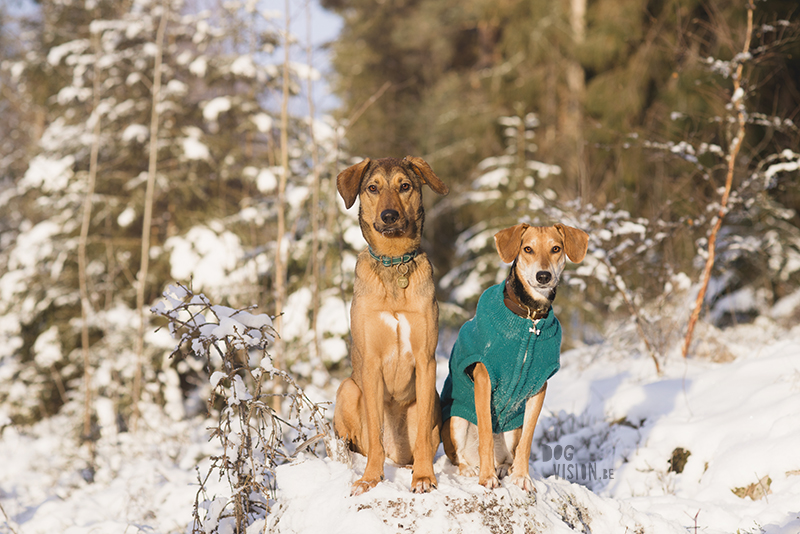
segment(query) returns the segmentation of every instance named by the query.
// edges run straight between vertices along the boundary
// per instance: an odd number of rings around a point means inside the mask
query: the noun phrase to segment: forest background
[[[800,32],[795,1],[572,0],[568,2],[412,0],[393,2],[323,0],[322,5],[343,17],[337,40],[316,46],[307,3],[170,0],[46,0],[22,4],[0,4],[0,356],[0,427],[27,425],[61,413],[71,416],[73,438],[90,444],[108,431],[128,432],[153,408],[179,420],[207,413],[212,389],[236,382],[214,380],[214,358],[186,343],[176,353],[162,313],[149,313],[170,284],[179,283],[221,305],[276,317],[269,327],[281,335],[269,349],[274,368],[288,371],[299,387],[320,391],[349,372],[347,311],[356,254],[364,246],[354,212],[346,212],[335,190],[335,177],[343,168],[365,157],[421,155],[452,190],[444,199],[428,198],[424,246],[434,263],[444,331],[453,330],[471,316],[481,291],[506,275],[493,247],[493,233],[518,222],[572,224],[590,233],[590,254],[582,265],[566,272],[570,296],[555,302],[570,333],[566,345],[597,343],[623,324],[631,325],[637,348],[660,368],[685,334],[692,309],[685,304],[699,292],[711,242],[715,250],[697,338],[688,356],[724,358],[712,342],[719,328],[750,321],[784,303],[786,325],[800,318],[800,191],[797,117],[800,106]],[[318,114],[315,87],[323,74],[337,98],[335,108]],[[264,392],[282,395],[288,385],[266,381]]]

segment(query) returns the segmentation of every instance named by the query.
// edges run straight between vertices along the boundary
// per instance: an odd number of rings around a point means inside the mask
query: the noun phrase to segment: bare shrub
[[[324,415],[326,405],[311,401],[291,375],[273,366],[272,358],[267,351],[277,337],[271,318],[265,314],[253,314],[247,309],[236,309],[214,304],[203,294],[195,294],[184,285],[170,286],[163,294],[164,300],[150,310],[166,320],[171,333],[179,342],[173,354],[187,352],[206,363],[210,379],[209,413],[215,414],[216,424],[210,428],[210,439],[217,441],[223,453],[211,458],[211,467],[204,477],[198,472],[199,487],[194,510],[193,533],[242,532],[255,522],[263,521],[270,510],[270,499],[275,499],[275,468],[306,450],[314,455],[319,441],[329,442],[332,434]],[[213,474],[227,481],[229,490],[225,495],[209,496],[205,485]],[[280,414],[274,407],[280,405]]]

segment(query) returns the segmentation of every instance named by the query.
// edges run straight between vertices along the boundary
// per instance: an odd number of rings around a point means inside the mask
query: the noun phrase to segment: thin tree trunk
[[[290,0],[285,0],[284,60],[282,78],[281,134],[280,141],[281,163],[282,171],[279,182],[277,207],[278,211],[275,270],[275,327],[279,334],[282,332],[282,314],[286,296],[285,277],[286,266],[283,260],[284,236],[286,231],[285,208],[285,196],[287,181],[289,173],[288,148],[288,122],[290,41],[289,43],[290,21]],[[278,336],[273,347],[273,364],[280,369],[283,363],[283,356],[284,348],[282,340]],[[280,414],[280,408],[282,388],[277,384],[274,399],[274,410]]]
[[[112,304],[114,286],[113,281],[116,271],[116,264],[114,254],[114,245],[112,237],[112,231],[111,227],[112,221],[111,216],[107,215],[105,218],[105,226],[106,236],[104,240],[106,251],[106,258],[107,262],[106,273],[106,282],[104,308],[105,311],[109,310]]]
[[[86,269],[87,261],[86,251],[93,207],[93,196],[95,191],[100,139],[100,126],[101,120],[98,111],[100,95],[99,71],[96,60],[93,67],[93,112],[90,120],[94,120],[92,144],[90,151],[89,173],[87,188],[82,210],[82,219],[78,250],[78,272],[82,322],[81,337],[82,356],[84,369],[84,400],[83,439],[88,443],[90,451],[90,470],[94,472],[94,440],[92,434],[92,402],[93,398],[92,383],[92,370],[89,347],[89,317],[92,312],[92,306],[88,290]],[[96,58],[99,53],[99,37],[95,35],[93,39],[93,46]]]
[[[145,322],[144,304],[146,283],[149,266],[150,244],[154,190],[157,166],[159,119],[159,110],[158,106],[161,86],[161,71],[164,40],[168,15],[167,4],[164,0],[161,5],[162,11],[156,38],[157,51],[154,66],[154,79],[152,89],[152,104],[150,130],[148,176],[145,195],[142,234],[141,259],[139,274],[137,282],[137,307],[139,318],[136,353],[137,357],[132,399],[133,403],[132,430],[136,430],[140,416],[139,403],[141,395],[144,358],[144,344]]]
[[[702,309],[704,298],[710,278],[715,259],[715,250],[717,234],[721,227],[723,219],[727,212],[727,206],[732,185],[735,163],[741,147],[745,132],[745,112],[741,87],[741,78],[743,70],[743,65],[740,61],[733,79],[733,103],[737,113],[738,130],[731,143],[728,164],[725,186],[716,220],[709,237],[708,250],[708,257],[704,268],[703,279],[695,304],[694,309],[690,317],[682,352],[685,359],[688,355],[694,329]],[[755,8],[752,3],[748,3],[747,10],[747,27],[743,51],[746,55],[749,51],[752,36],[753,22],[753,12]]]
[[[527,156],[526,151],[527,147],[525,117],[525,108],[523,102],[517,102],[514,107],[516,115],[519,119],[516,129],[515,143],[516,151],[516,160],[514,172],[515,176],[514,181],[518,180],[521,182],[522,178],[525,174]]]
[[[565,131],[575,150],[574,157],[570,158],[570,173],[577,179],[578,193],[583,204],[590,195],[588,178],[584,162],[583,116],[582,109],[585,92],[585,74],[582,66],[575,57],[578,47],[582,45],[585,39],[586,0],[570,0],[570,25],[572,33],[574,51],[571,57],[567,59],[566,70],[567,93],[566,112],[565,116],[566,120]]]
[[[314,132],[315,108],[312,80],[310,74],[307,81],[307,92],[309,120],[309,132],[311,147],[313,181],[312,188],[312,208],[311,212],[312,224],[312,244],[311,249],[312,279],[311,283],[312,289],[312,310],[311,327],[313,335],[313,358],[321,358],[318,328],[318,319],[320,304],[320,272],[319,249],[320,215],[320,174],[319,149]],[[307,26],[307,60],[310,68],[313,63],[313,53],[311,39],[311,15],[310,4],[306,4]]]

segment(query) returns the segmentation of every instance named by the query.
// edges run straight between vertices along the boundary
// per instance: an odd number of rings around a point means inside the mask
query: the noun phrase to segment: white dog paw
[[[527,493],[532,493],[537,492],[533,484],[532,480],[529,475],[525,474],[526,475],[515,475],[511,477],[511,482],[518,487]]]
[[[479,483],[487,489],[496,489],[500,487],[500,481],[494,473],[492,475],[487,477],[484,479],[479,479]]]
[[[459,476],[472,477],[478,476],[479,472],[478,467],[465,464],[461,464],[459,467]]]

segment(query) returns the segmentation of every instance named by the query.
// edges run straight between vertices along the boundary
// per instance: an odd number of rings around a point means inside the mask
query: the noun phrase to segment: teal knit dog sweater
[[[534,325],[530,319],[520,317],[508,309],[503,302],[504,282],[487,289],[480,297],[475,317],[463,325],[451,353],[448,375],[441,394],[442,418],[444,422],[452,416],[459,416],[477,425],[474,398],[474,382],[465,370],[479,361],[486,366],[491,380],[492,398],[492,433],[499,433],[522,427],[526,401],[540,391],[548,379],[556,373],[560,367],[561,327],[551,308],[547,316]]]

